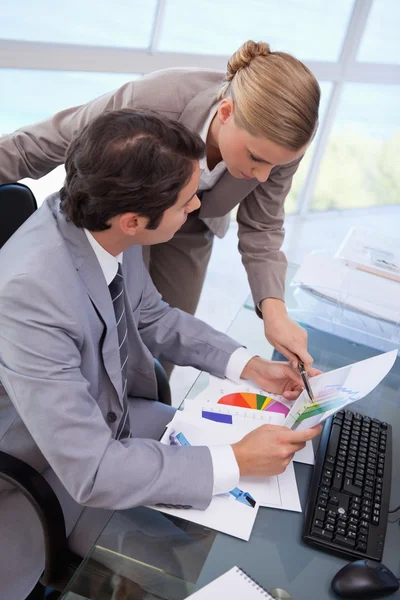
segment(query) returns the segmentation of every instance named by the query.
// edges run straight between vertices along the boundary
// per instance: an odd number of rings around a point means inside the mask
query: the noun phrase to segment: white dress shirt
[[[209,447],[211,455],[213,467],[213,494],[219,494],[228,492],[239,484],[239,468],[232,447],[229,445]],[[103,248],[91,234],[88,230],[84,229],[85,233],[102,269],[107,285],[109,285],[117,273],[118,267],[118,262],[122,264],[123,254],[121,253],[116,256],[112,255]],[[239,382],[241,374],[246,364],[253,356],[248,352],[246,348],[242,347],[234,351],[228,362],[225,373],[226,377],[236,382]]]
[[[224,161],[221,161],[210,171],[207,164],[207,157],[205,156],[200,161],[200,177],[198,191],[200,192],[208,190],[213,188],[215,184],[219,181],[226,171],[226,165]],[[217,111],[218,103],[211,107],[210,112],[199,134],[204,143],[206,143],[209,128],[214,117]]]

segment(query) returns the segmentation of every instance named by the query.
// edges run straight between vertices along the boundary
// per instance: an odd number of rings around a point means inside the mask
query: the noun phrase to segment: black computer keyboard
[[[381,561],[387,525],[391,482],[392,436],[391,426],[376,419],[347,410],[338,413],[326,421],[317,453],[311,485],[309,491],[302,540],[326,550],[350,558],[365,558]]]

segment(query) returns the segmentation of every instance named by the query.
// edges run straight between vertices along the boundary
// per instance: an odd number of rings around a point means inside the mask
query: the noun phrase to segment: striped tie
[[[109,285],[110,294],[113,303],[116,320],[118,336],[121,367],[122,384],[123,394],[123,414],[117,431],[116,438],[126,437],[130,437],[130,427],[127,394],[127,364],[129,355],[128,350],[127,325],[125,310],[124,293],[124,283],[120,264],[118,264],[118,271],[114,279]]]

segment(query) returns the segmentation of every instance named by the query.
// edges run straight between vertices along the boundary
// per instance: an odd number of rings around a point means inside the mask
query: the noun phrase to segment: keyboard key
[[[357,542],[356,546],[356,550],[358,550],[362,552],[366,552],[367,550],[367,544],[363,542]]]
[[[312,528],[311,533],[312,535],[331,541],[333,537],[333,533],[332,532],[325,529],[316,528]]]
[[[347,478],[345,478],[343,485],[342,491],[350,494],[360,496],[362,493],[362,488],[358,486],[354,486],[351,479]]]
[[[326,512],[325,508],[319,507],[317,507],[315,511],[314,518],[317,519],[324,521],[324,520],[326,516]]]
[[[332,489],[340,491],[342,487],[343,478],[343,474],[336,471],[333,478],[332,483]]]
[[[336,457],[340,436],[341,430],[340,426],[336,424],[333,424],[331,431],[327,452],[328,457],[329,456]]]
[[[336,534],[342,535],[344,536],[346,532],[346,529],[343,527],[336,527]]]
[[[340,535],[336,535],[333,540],[336,543],[342,546],[353,549],[355,546],[355,540],[349,538],[345,536]]]
[[[313,523],[315,527],[318,527],[322,529],[323,527],[323,521],[318,519],[314,519],[314,522]]]

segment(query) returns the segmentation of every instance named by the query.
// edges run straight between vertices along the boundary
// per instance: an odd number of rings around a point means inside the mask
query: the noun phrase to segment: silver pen
[[[309,378],[304,366],[304,364],[299,358],[298,363],[298,368],[305,388],[311,401],[314,402],[314,398],[312,390],[309,382]]]

